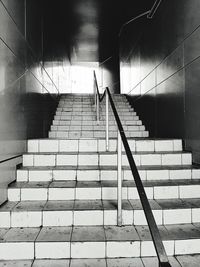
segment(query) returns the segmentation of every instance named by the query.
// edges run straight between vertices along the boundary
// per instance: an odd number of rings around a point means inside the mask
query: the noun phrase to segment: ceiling
[[[155,0],[56,0],[44,0],[44,46],[45,56],[48,58],[56,57],[58,59],[68,57],[72,63],[81,62],[102,62],[107,58],[117,53],[118,47],[118,35],[120,28],[125,22],[142,13],[150,9]]]

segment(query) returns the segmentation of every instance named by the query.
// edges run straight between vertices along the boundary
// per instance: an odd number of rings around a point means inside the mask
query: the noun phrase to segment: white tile
[[[53,131],[49,132],[49,135],[48,133],[49,138],[56,138],[56,132],[51,132]]]
[[[107,200],[105,199],[116,200],[117,198],[117,188],[115,187],[102,187],[102,199]]]
[[[193,164],[192,163],[192,154],[188,153],[184,153],[183,155],[182,153],[182,164],[187,165]]]
[[[154,154],[148,154],[144,155],[141,155],[141,165],[149,166],[152,165],[161,165],[161,156],[159,153],[158,155]]]
[[[103,225],[103,211],[99,210],[95,210],[89,211],[85,210],[87,211],[74,211],[74,225]]]
[[[164,180],[169,179],[169,174],[168,170],[147,170],[147,180]]]
[[[51,259],[66,258],[70,258],[70,243],[68,242],[36,242],[35,245],[35,257],[38,259],[47,258]]]
[[[73,215],[72,211],[43,211],[43,226],[69,226],[73,224]]]
[[[53,170],[53,180],[57,181],[61,181],[74,180],[76,179],[76,171],[74,170]]]
[[[103,166],[110,166],[108,165],[112,166],[116,166],[117,164],[117,155],[113,155],[105,154],[104,155],[100,155],[100,165]]]
[[[182,140],[175,140],[173,141],[174,145],[174,151],[182,151]]]
[[[72,242],[71,245],[71,258],[105,258],[105,242]]]
[[[139,197],[138,192],[136,187],[128,187],[128,199],[139,199]],[[147,196],[147,198],[152,199],[153,199],[154,194],[153,191],[153,187],[146,187],[144,188]]]
[[[20,182],[28,181],[28,177],[29,173],[28,175],[28,170],[17,170],[17,181]]]
[[[180,194],[180,198],[199,198],[200,196],[200,185],[188,185],[186,186],[179,186]]]
[[[183,169],[179,170],[169,170],[169,179],[191,179],[191,170],[189,169]]]
[[[55,155],[34,155],[34,166],[55,166]]]
[[[200,169],[192,169],[192,179],[200,179]]]
[[[86,155],[79,154],[78,157],[78,165],[81,166],[97,166],[98,164],[98,155],[96,154],[91,155],[89,154],[84,154]]]
[[[128,140],[128,143],[131,151],[134,152],[136,151],[136,141],[134,140]],[[122,149],[124,152],[124,147],[122,143]]]
[[[101,199],[101,188],[76,188],[76,199],[80,200],[84,200],[88,199],[93,200],[97,199]]]
[[[43,200],[47,200],[47,188],[22,188],[21,191],[21,200],[24,201],[32,201],[37,200],[35,201]]]
[[[98,170],[77,170],[77,180],[80,181],[99,181],[100,179],[100,171]]]
[[[113,170],[100,170],[101,181],[102,180],[116,180],[117,178],[117,171]]]
[[[140,255],[140,242],[138,241],[132,241],[130,242],[107,242],[107,256],[108,258],[123,257],[139,257]]]
[[[147,225],[147,223],[145,215],[143,210],[134,210],[134,225]],[[163,220],[162,211],[163,210],[154,210],[152,211],[157,225],[162,225]]]
[[[151,257],[156,256],[156,252],[152,241],[142,241],[141,244],[141,256],[144,257]]]
[[[132,225],[133,223],[133,211],[131,210],[122,210],[122,223],[125,225]]]
[[[139,152],[153,152],[154,150],[154,141],[150,140],[140,140],[142,141],[137,140],[136,143],[136,151]]]
[[[82,152],[97,152],[97,140],[93,139],[87,139],[89,140],[84,139],[83,140],[79,140],[79,151]]]
[[[104,210],[104,225],[117,225],[117,210]]]
[[[50,170],[30,170],[29,173],[29,181],[37,182],[44,181],[51,181],[52,179],[52,171]]]
[[[49,188],[49,194],[48,196],[49,200],[74,200],[75,198],[75,189],[73,188]]]
[[[42,219],[41,212],[36,212],[26,211],[24,212],[12,212],[11,215],[11,227],[40,227],[42,223]]]
[[[59,151],[62,152],[78,152],[78,140],[60,140],[59,145]]]
[[[59,150],[59,145],[58,147],[59,143],[58,140],[40,140],[39,143],[39,151],[42,152],[58,152]]]
[[[189,209],[175,209],[171,210],[164,210],[163,213],[164,224],[172,224],[191,223],[191,210]]]
[[[175,243],[175,255],[179,255],[192,254],[196,254],[200,253],[200,239],[190,239],[188,240],[176,240]]]
[[[192,223],[199,223],[200,221],[200,209],[198,208],[193,208],[192,211]]]
[[[181,165],[182,163],[182,159],[181,154],[163,154],[162,157],[162,165]]]
[[[29,154],[31,155],[26,154],[24,155],[23,156],[23,166],[33,166],[34,164],[34,159],[33,155]]]
[[[28,150],[29,154],[31,152],[39,152],[39,140],[30,140],[26,141],[28,142],[27,148],[28,146]]]
[[[6,212],[6,211],[4,212],[0,212],[0,227],[5,228],[10,228],[10,212]]]
[[[8,188],[8,200],[11,201],[20,201],[20,188]]]
[[[10,243],[0,243],[0,259],[3,260],[17,260],[30,259],[34,259],[34,243],[32,242],[12,242],[14,243],[8,242]]]
[[[169,198],[174,199],[179,197],[179,193],[178,186],[157,186],[159,187],[154,187],[154,199],[164,199]]]
[[[163,151],[172,151],[174,150],[173,145],[173,140],[155,140],[155,150],[156,152]]]
[[[56,165],[59,166],[76,166],[77,164],[77,155],[57,155],[56,158]]]

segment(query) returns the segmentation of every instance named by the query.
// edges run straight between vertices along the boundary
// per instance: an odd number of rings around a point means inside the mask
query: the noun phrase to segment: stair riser
[[[117,166],[117,154],[112,155],[106,154],[98,154],[92,153],[94,154],[65,154],[67,155],[59,154],[51,154],[47,155],[43,154],[27,154],[23,155],[23,166],[30,166],[34,167],[43,166],[85,166],[97,166],[101,167],[106,166]],[[191,154],[187,153],[181,154],[174,154],[176,155],[170,154],[144,154],[140,155],[140,154],[133,155],[135,162],[137,166],[155,166],[178,165],[191,165]],[[122,155],[122,166],[129,166],[129,164],[126,155]]]
[[[101,187],[81,188],[78,187],[74,188],[8,188],[8,201],[35,201],[58,200],[102,200],[117,200],[117,187]],[[148,199],[177,199],[198,198],[200,194],[200,185],[179,185],[175,186],[159,186],[145,187]],[[136,187],[123,187],[122,192],[122,199],[139,199]]]
[[[91,139],[79,140],[56,140],[44,139],[42,140],[37,139],[33,140],[28,140],[28,152],[86,152],[99,152],[106,151],[105,140]],[[170,152],[177,152],[182,151],[182,140],[169,140],[163,141],[147,140],[149,141],[141,140],[128,140],[129,145],[132,152],[159,152],[163,151]],[[109,142],[109,151],[117,151],[117,140],[110,139]],[[123,146],[122,148],[123,152],[124,150]]]
[[[102,226],[117,225],[117,209],[113,210],[75,210],[77,211],[66,210],[58,211],[60,210],[50,211],[29,211],[23,212],[19,211],[15,212],[14,211],[8,212],[1,212],[0,215],[1,220],[0,223],[0,228],[33,227],[37,227],[46,226],[51,227],[78,226]],[[200,208],[186,209],[160,210],[153,210],[153,212],[157,225],[169,225],[189,223],[200,223]],[[123,210],[122,215],[122,225],[146,226],[147,224],[143,210]]]
[[[17,170],[17,181],[20,182],[28,181],[32,182],[53,181],[68,181],[72,180],[83,181],[100,181],[117,180],[117,171],[115,170],[72,170],[74,169],[68,170],[53,170],[55,169],[47,170],[41,170],[36,168],[35,170],[28,170],[24,169],[20,170]],[[190,169],[170,170],[166,169],[158,170],[150,170],[139,170],[140,177],[143,181],[148,180],[148,181],[155,180],[167,180],[188,179],[195,179],[200,177],[200,171],[197,169]],[[122,170],[122,179],[127,180],[133,181],[133,177],[130,170]]]
[[[59,139],[68,138],[88,138],[88,137],[93,138],[105,138],[105,133],[101,131],[97,132],[85,131],[79,132],[81,131],[71,132],[63,132],[59,131],[61,132],[49,132],[49,138],[51,138],[55,139],[55,138]],[[146,131],[137,131],[133,132],[127,132],[126,135],[127,138],[145,138],[149,136],[149,133]],[[110,138],[117,138],[117,133],[115,132],[110,132],[109,134]]]
[[[77,121],[71,121],[57,120],[53,120],[53,125],[90,125],[97,126],[97,121],[85,121],[81,120]],[[135,121],[133,120],[131,121],[126,122],[122,125],[131,125],[129,126],[136,125],[142,125],[142,124],[141,120],[137,120]],[[113,121],[109,121],[109,126],[114,125],[116,125],[116,123],[113,119]],[[99,123],[99,125],[105,125],[106,123],[106,122],[101,120]]]
[[[51,126],[51,131],[104,131],[104,132],[106,131],[105,126],[81,126],[83,125],[77,126],[70,125],[68,126]],[[145,127],[143,126],[124,126],[124,130],[127,131],[145,131]],[[110,126],[109,129],[109,131],[117,131],[118,130],[116,126]]]
[[[120,241],[122,242],[113,241],[102,242],[36,242],[20,242],[0,243],[0,260],[29,259],[52,259],[85,258],[104,258],[127,257],[133,258],[136,257],[147,257],[156,256],[155,250],[152,241]],[[168,256],[178,255],[195,254],[200,253],[200,239],[192,239],[188,240],[168,240],[163,242]]]

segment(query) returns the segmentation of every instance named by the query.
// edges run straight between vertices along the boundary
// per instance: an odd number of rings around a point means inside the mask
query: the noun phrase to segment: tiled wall
[[[46,137],[52,114],[57,104],[56,97],[58,92],[56,83],[53,80],[53,76],[49,74],[47,70],[42,66],[42,56],[43,52],[42,43],[42,8],[41,1],[29,0],[2,0],[0,3],[0,204],[7,198],[7,184],[15,178],[15,165],[21,162],[21,157],[11,159],[20,155],[26,150],[26,138]]]
[[[200,163],[200,81],[199,77],[200,65],[200,4],[199,0],[183,1],[164,0],[159,8],[157,13],[153,20],[149,20],[145,18],[140,19],[136,22],[126,28],[121,37],[121,87],[123,93],[129,93],[130,99],[150,133],[152,137],[184,138],[185,142],[185,149],[193,151],[193,161]]]

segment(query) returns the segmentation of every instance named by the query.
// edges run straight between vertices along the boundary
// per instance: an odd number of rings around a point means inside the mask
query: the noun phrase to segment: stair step
[[[111,259],[117,257],[127,257],[131,258],[144,257],[150,257],[156,255],[155,251],[148,228],[144,226],[126,226],[122,227],[110,226],[78,226],[76,227],[54,227],[32,228],[12,228],[2,235],[0,243],[0,259],[4,260],[17,259],[44,259],[81,259],[86,258]],[[200,229],[198,225],[197,226],[189,224],[189,225],[160,226],[159,228],[167,254],[170,256],[179,255],[184,255],[186,251],[190,254],[200,253]]]
[[[34,167],[41,166],[117,166],[117,152],[98,152],[100,153],[92,152],[79,152],[78,154],[75,152],[69,152],[67,153],[31,153],[23,155],[23,166],[36,166]],[[154,165],[158,166],[173,165],[188,165],[192,164],[191,153],[181,152],[157,152],[153,153],[149,152],[139,153],[133,152],[132,154],[134,158],[135,162],[137,166],[150,166]],[[122,166],[129,166],[126,154],[122,152]]]
[[[47,139],[38,139],[28,140],[28,152],[70,152],[95,151],[93,152],[102,151],[106,151],[105,140],[97,139],[73,139],[63,140],[59,139],[55,140]],[[182,151],[182,140],[164,140],[144,139],[140,140],[128,139],[128,141],[131,151],[142,152],[148,152],[171,151]],[[109,151],[117,151],[117,139],[109,139]],[[122,148],[123,152],[124,150],[123,146]]]
[[[81,120],[77,121],[59,120],[53,120],[53,125],[91,125],[95,126],[100,125],[105,125],[106,123],[105,121],[101,120],[100,121],[98,125],[97,122],[98,121],[87,121]],[[141,120],[133,120],[131,121],[126,122],[122,125],[131,125],[129,126],[136,125],[142,125],[142,124]],[[116,121],[112,120],[112,122],[110,119],[109,124],[109,126],[114,125],[116,125]]]
[[[100,181],[117,180],[117,167],[102,166],[100,170],[97,166],[88,166],[74,167],[68,166],[64,167],[60,167],[33,167],[18,169],[17,172],[17,181],[20,182],[30,181],[34,182],[51,181],[66,181],[70,180],[85,181]],[[157,181],[161,180],[195,179],[200,179],[200,169],[190,165],[186,166],[167,166],[157,167],[159,166],[138,167],[138,169],[141,179],[145,181],[157,180]],[[122,179],[127,180],[133,181],[133,177],[131,171],[129,167],[124,167],[122,170]]]
[[[8,202],[0,207],[0,233],[2,228],[21,227],[59,226],[84,225],[117,225],[117,200],[66,200],[30,201]],[[193,199],[163,199],[149,200],[157,225],[168,225],[190,223],[199,223],[200,217],[200,199],[191,198]],[[135,199],[123,200],[122,209],[123,207],[122,220],[123,225],[147,225],[143,210],[140,201]]]
[[[54,182],[15,182],[10,185],[8,189],[8,200],[13,201],[55,200],[83,200],[88,199],[95,200],[100,199],[104,200],[109,199],[117,200],[117,181],[101,181],[97,182],[91,181],[56,181]],[[192,180],[180,180],[152,181],[143,181],[143,183],[148,199],[153,199],[172,198],[176,199],[195,198],[199,197],[200,193],[200,179],[194,179]],[[123,199],[139,199],[139,197],[134,181],[123,181],[122,196]]]

